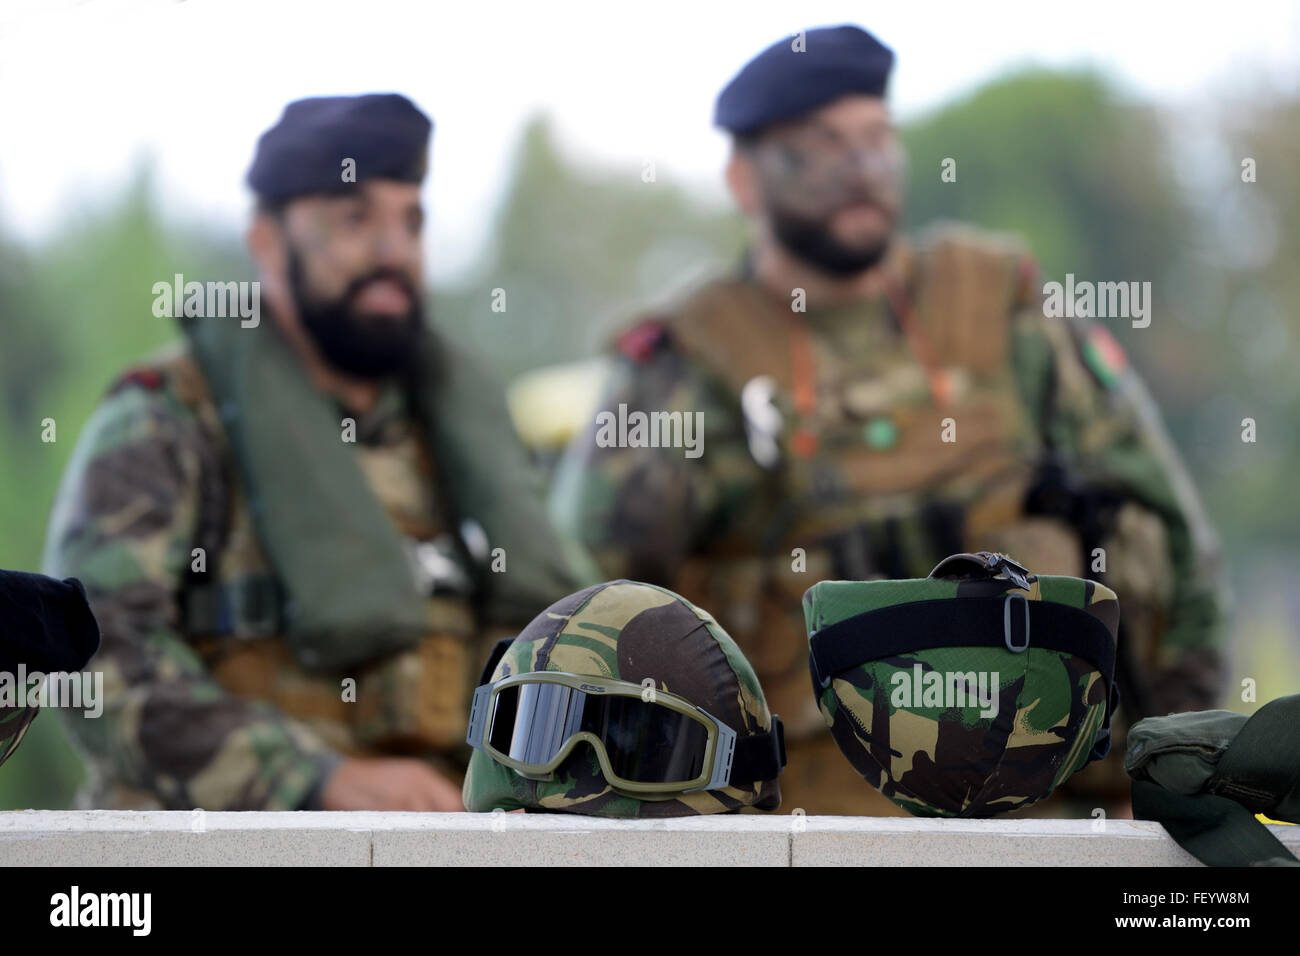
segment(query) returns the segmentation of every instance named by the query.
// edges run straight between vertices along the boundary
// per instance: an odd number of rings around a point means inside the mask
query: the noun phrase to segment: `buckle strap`
[[[972,553],[962,553],[951,555],[938,563],[931,571],[928,578],[946,578],[970,576],[981,578],[991,578],[1001,574],[1021,589],[1028,590],[1037,579],[1037,575],[1033,574],[1006,555],[998,552],[981,551]]]

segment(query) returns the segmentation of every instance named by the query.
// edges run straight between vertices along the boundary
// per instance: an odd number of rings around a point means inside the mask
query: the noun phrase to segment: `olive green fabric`
[[[555,671],[629,681],[673,693],[693,703],[736,731],[738,738],[771,730],[773,721],[756,676],[740,650],[710,614],[665,588],[619,579],[591,587],[560,600],[537,616],[511,644],[490,676],[493,682],[518,673]],[[683,793],[671,799],[639,799],[614,792],[604,778],[592,748],[579,745],[556,770],[551,781],[530,781],[478,749],[472,754],[462,793],[468,811],[527,809],[621,818],[665,817],[728,812],[750,807],[772,811],[781,804],[777,780],[736,782],[724,789]]]
[[[1209,866],[1300,866],[1298,861],[1254,815],[1259,812],[1278,820],[1300,824],[1300,694],[1269,701],[1253,717],[1220,710],[1168,715],[1141,720],[1131,728],[1125,766],[1133,780],[1132,802],[1135,818],[1159,821],[1182,847]]]
[[[503,571],[483,574],[484,618],[488,624],[513,626],[564,595],[605,579],[578,541],[557,531],[544,505],[544,483],[518,439],[507,407],[503,388],[481,363],[444,340],[428,336],[424,343],[412,400],[422,419],[430,425],[434,461],[452,496],[453,509],[460,519],[473,519],[483,526],[490,549],[501,548]]]
[[[1139,772],[1166,789],[1181,794],[1193,794],[1201,791],[1214,773],[1218,759],[1249,719],[1249,715],[1238,714],[1224,710],[1212,710],[1146,718],[1131,728],[1125,769],[1130,773]]]
[[[345,667],[414,645],[427,628],[427,616],[396,531],[365,482],[349,446],[342,439],[342,414],[315,389],[272,322],[245,329],[233,321],[197,320],[186,328],[237,455],[259,531],[287,593],[285,608],[287,637],[298,661],[308,668]]]
[[[343,440],[343,411],[315,388],[272,321],[247,328],[233,321],[191,320],[185,327],[235,450],[259,532],[287,594],[285,609],[287,639],[302,666],[317,669],[339,669],[413,646],[428,629],[428,614],[397,532],[365,482],[352,445]],[[411,399],[427,427],[434,461],[454,497],[453,509],[459,519],[474,519],[484,528],[490,547],[504,549],[509,573],[484,575],[490,618],[547,603],[594,578],[576,567],[577,554],[551,530],[523,450],[514,439],[502,398],[490,379],[429,334],[425,338],[412,378]]]

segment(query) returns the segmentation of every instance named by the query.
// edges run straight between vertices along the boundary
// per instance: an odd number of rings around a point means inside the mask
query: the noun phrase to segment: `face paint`
[[[353,280],[337,299],[326,301],[317,300],[306,289],[302,262],[297,249],[289,245],[289,277],[293,296],[306,331],[328,362],[339,370],[359,378],[373,380],[390,376],[407,370],[417,351],[417,345],[424,332],[424,318],[421,300],[405,273],[395,269],[381,268]],[[369,314],[356,310],[354,301],[370,283],[378,280],[387,280],[399,285],[408,296],[411,306],[406,315]]]
[[[902,149],[895,142],[863,149],[822,143],[815,146],[795,140],[777,140],[760,145],[756,157],[769,220],[775,238],[788,252],[831,275],[853,275],[874,266],[885,256],[901,202],[904,161]],[[832,224],[840,212],[872,205],[885,220],[885,227],[878,233],[851,242],[836,235]]]

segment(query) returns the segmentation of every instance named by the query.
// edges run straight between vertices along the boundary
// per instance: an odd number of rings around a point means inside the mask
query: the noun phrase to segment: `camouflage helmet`
[[[837,745],[868,783],[905,810],[919,816],[987,817],[1036,803],[1091,760],[1103,758],[1109,749],[1109,720],[1118,700],[1114,674],[1119,607],[1115,592],[1089,579],[1031,574],[1002,553],[982,552],[950,556],[923,579],[820,582],[803,595],[814,693]]]
[[[484,683],[523,673],[547,671],[625,681],[676,695],[705,710],[744,737],[764,734],[780,724],[769,711],[754,671],[736,644],[710,614],[664,588],[625,579],[594,585],[560,600],[541,613],[510,643]],[[547,781],[528,779],[476,748],[472,755],[462,791],[468,811],[530,809],[622,818],[664,817],[727,812],[746,807],[775,811],[781,801],[775,778],[677,794],[670,799],[644,800],[615,792],[605,780],[592,747],[580,742]]]

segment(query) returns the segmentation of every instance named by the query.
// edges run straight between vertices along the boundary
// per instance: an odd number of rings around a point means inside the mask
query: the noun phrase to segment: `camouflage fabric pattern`
[[[304,728],[263,705],[230,697],[211,677],[200,657],[179,633],[178,587],[188,565],[203,492],[221,493],[202,477],[221,475],[213,445],[184,401],[172,390],[127,382],[114,390],[92,415],[70,462],[56,504],[45,563],[50,572],[80,577],[101,627],[102,647],[89,666],[104,672],[104,713],[97,721],[69,712],[68,726],[90,760],[95,804],[107,807],[122,803],[180,809],[201,806],[213,809],[293,809],[302,801],[322,771],[327,748]],[[113,796],[101,788],[122,787]]]
[[[0,705],[0,766],[9,759],[19,746],[39,711],[38,707],[29,705],[21,708]]]
[[[1068,653],[1032,646],[1022,654],[995,647],[962,647],[960,635],[953,635],[952,646],[863,661],[863,665],[835,676],[819,696],[819,705],[838,747],[867,782],[905,810],[919,816],[986,817],[1026,807],[1042,799],[1085,764],[1106,715],[1106,688],[1102,676],[1090,663]],[[1039,576],[1028,592],[1000,579],[957,581],[922,579],[885,582],[823,582],[810,589],[803,604],[810,632],[879,608],[913,602],[1019,593],[1031,601],[1050,601],[1085,610],[1105,623],[1114,640],[1119,611],[1116,594],[1095,582],[1060,576]],[[922,674],[938,673],[946,686],[960,686],[974,696],[977,675],[997,676],[997,711],[986,716],[971,698],[943,700],[939,692],[915,700],[913,689],[918,664]]]
[[[709,614],[664,588],[619,579],[582,590],[550,606],[518,635],[494,671],[492,680],[534,671],[556,671],[642,683],[649,678],[656,688],[675,694],[703,708],[742,735],[770,730],[771,718],[761,687],[739,648]],[[638,800],[613,792],[603,778],[593,749],[580,744],[556,770],[553,781],[530,781],[476,749],[471,758],[464,786],[464,803],[470,811],[530,809],[620,818],[661,817],[730,812],[749,807],[771,811],[780,805],[780,791],[776,780],[682,794],[669,800]]]
[[[119,381],[94,412],[68,465],[52,519],[45,561],[47,572],[82,579],[103,634],[101,649],[89,666],[104,671],[105,710],[98,720],[66,712],[70,732],[87,759],[91,777],[78,802],[98,808],[252,810],[299,809],[343,755],[420,754],[454,776],[465,765],[464,722],[473,662],[484,653],[471,610],[462,600],[430,599],[430,638],[415,648],[348,673],[311,673],[298,666],[277,631],[275,573],[262,546],[215,407],[204,395],[197,368],[182,347],[171,347]],[[411,421],[391,394],[356,422],[361,471],[402,534],[424,541],[441,529],[435,483]],[[223,603],[221,633],[197,632],[187,621],[186,606],[217,593]],[[209,537],[213,514],[227,522],[219,552],[206,555],[207,573],[191,575],[192,548]],[[344,678],[357,680],[356,703],[341,699]],[[414,733],[434,723],[443,746],[431,749],[429,733]]]
[[[1033,262],[1014,245],[967,228],[941,228],[912,248],[899,241],[893,265],[918,304],[931,352],[951,383],[952,403],[943,408],[927,387],[925,367],[885,296],[790,316],[790,304],[747,279],[714,282],[659,316],[636,323],[617,339],[612,377],[599,407],[703,414],[704,455],[687,459],[679,448],[597,447],[593,428],[570,444],[556,472],[551,504],[558,523],[595,553],[605,573],[663,584],[713,612],[751,660],[774,710],[786,721],[790,767],[783,782],[788,802],[812,812],[879,812],[879,804],[817,772],[798,794],[800,752],[806,740],[813,761],[833,758],[820,717],[807,695],[799,596],[817,579],[921,578],[944,556],[958,551],[999,550],[1041,573],[1094,578],[1124,597],[1126,675],[1141,683],[1142,693],[1125,693],[1125,713],[1164,712],[1212,707],[1223,681],[1227,594],[1217,539],[1148,393],[1114,341],[1098,323],[1045,316]],[[1087,551],[1078,513],[1025,510],[1037,465],[1050,445],[1071,481],[1093,488],[1107,509],[1094,515],[1104,567]],[[764,468],[751,449],[754,418],[746,413],[745,385],[762,374],[773,379],[779,462]],[[815,375],[813,409],[800,411],[791,379],[791,317],[808,331]],[[1129,788],[1121,767],[1090,767],[1074,782],[1122,802]],[[940,421],[949,414],[958,424],[956,451],[940,442]],[[793,447],[798,432],[814,436],[815,452],[801,457]],[[1124,719],[1113,727],[1122,747]]]

